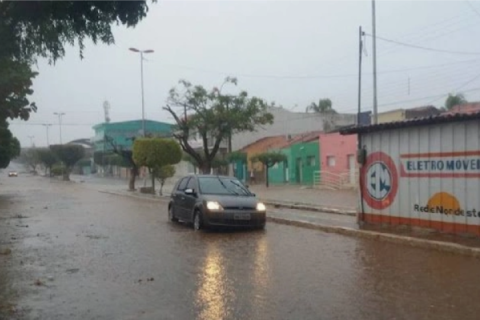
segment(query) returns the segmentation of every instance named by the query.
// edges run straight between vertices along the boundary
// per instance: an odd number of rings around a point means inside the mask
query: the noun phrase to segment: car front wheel
[[[203,223],[201,215],[201,214],[198,210],[196,211],[195,212],[193,222],[193,226],[194,230],[198,231],[199,230],[203,229]]]
[[[169,221],[174,222],[178,222],[178,219],[175,217],[174,212],[173,205],[170,205],[168,209],[168,215]]]

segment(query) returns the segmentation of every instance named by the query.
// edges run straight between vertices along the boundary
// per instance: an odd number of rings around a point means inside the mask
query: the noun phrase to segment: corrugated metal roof
[[[434,116],[425,117],[410,119],[402,121],[389,122],[364,126],[357,126],[340,130],[340,134],[344,135],[362,133],[376,132],[380,131],[389,130],[400,128],[404,128],[418,126],[429,125],[454,122],[461,121],[465,121],[476,120],[480,119],[480,111],[475,113],[444,113]]]

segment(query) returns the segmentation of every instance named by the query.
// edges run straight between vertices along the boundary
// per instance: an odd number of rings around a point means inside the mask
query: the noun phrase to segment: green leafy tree
[[[160,167],[155,173],[155,177],[160,183],[160,187],[159,194],[163,196],[163,187],[167,179],[168,179],[174,176],[176,171],[174,166],[172,165],[167,165]]]
[[[333,109],[331,100],[327,98],[328,99],[320,99],[318,103],[313,102],[306,108],[306,112],[307,112],[311,111],[315,113],[328,114],[336,114],[337,112]]]
[[[112,137],[105,136],[105,143],[107,143],[111,146],[113,153],[117,154],[122,158],[126,168],[130,168],[129,185],[129,190],[134,192],[135,188],[135,184],[136,178],[139,173],[139,169],[133,158],[133,150],[124,149],[122,146],[118,146]],[[98,164],[103,166],[102,162],[98,163]],[[135,141],[135,137],[131,140]],[[94,156],[95,158],[95,153]]]
[[[226,141],[234,134],[247,131],[252,132],[260,125],[273,124],[273,115],[267,111],[270,105],[258,97],[249,97],[245,90],[237,94],[224,94],[221,89],[226,85],[236,85],[238,81],[234,78],[227,77],[220,88],[214,88],[210,91],[199,85],[194,86],[189,82],[183,80],[179,82],[182,88],[181,90],[174,88],[170,90],[168,101],[164,109],[172,115],[176,122],[176,126],[173,135],[179,142],[183,150],[192,157],[203,173],[210,173],[213,163],[218,152],[222,141]],[[190,144],[192,136],[198,133],[202,142],[202,148],[195,148]]]
[[[278,152],[265,152],[256,155],[251,158],[252,163],[253,162],[258,162],[262,163],[265,169],[266,175],[266,187],[269,187],[269,182],[268,173],[269,169],[277,163],[279,163],[287,160],[287,158],[285,154]]]
[[[444,108],[447,110],[451,110],[454,106],[462,104],[467,103],[467,101],[464,96],[464,95],[460,93],[456,94],[452,94],[450,93],[446,99]]]
[[[71,45],[78,43],[80,50],[80,55],[82,59],[86,40],[90,39],[95,43],[114,44],[114,39],[111,29],[111,24],[122,24],[132,28],[147,15],[148,7],[145,1],[0,1],[0,111],[0,131],[7,130],[6,119],[17,119],[28,120],[31,112],[35,112],[37,108],[34,102],[30,102],[28,98],[33,93],[32,82],[38,73],[31,68],[39,57],[47,58],[51,64],[65,56],[65,44]],[[10,152],[5,150],[6,145],[2,139],[0,151],[0,166],[8,164],[7,156]]]
[[[29,170],[36,172],[38,166],[41,162],[40,163],[39,155],[36,149],[32,148],[28,148],[21,151],[19,158],[19,161]]]
[[[47,174],[47,169],[51,176],[51,174],[53,165],[55,165],[59,161],[55,154],[48,148],[39,148],[41,149],[36,149],[40,163],[42,163],[45,168],[45,174]]]
[[[3,126],[1,124],[2,121],[0,121],[0,168],[5,168],[9,165],[11,160],[19,156],[20,154],[20,144],[18,140],[13,136],[11,132],[8,128],[8,123],[5,122]],[[1,91],[1,86],[0,89]]]
[[[139,167],[143,166],[148,168],[151,175],[153,192],[155,189],[155,177],[159,169],[167,165],[173,165],[179,163],[182,158],[182,152],[180,146],[175,140],[162,138],[137,138],[133,145],[133,159]]]
[[[83,146],[77,145],[70,145],[67,144],[63,145],[51,145],[50,148],[55,155],[63,164],[65,169],[63,173],[63,181],[70,181],[70,173],[77,162],[82,159],[85,155],[85,150]]]
[[[211,169],[220,169],[227,166],[229,164],[228,160],[223,158],[217,154],[211,161]],[[186,153],[184,153],[182,160],[186,161],[192,164],[193,166],[198,168],[198,162],[190,155]],[[202,158],[205,158],[204,153],[200,152],[202,154]],[[207,172],[210,173],[210,172],[211,171]]]

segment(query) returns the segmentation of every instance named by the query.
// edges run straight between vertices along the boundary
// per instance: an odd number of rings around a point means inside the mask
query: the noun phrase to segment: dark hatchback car
[[[175,185],[171,194],[171,199],[168,206],[169,220],[174,221],[180,220],[186,222],[193,223],[194,229],[198,230],[211,227],[245,227],[264,228],[266,221],[266,206],[258,200],[256,196],[252,193],[236,178],[227,176],[207,175],[190,175],[180,179]]]

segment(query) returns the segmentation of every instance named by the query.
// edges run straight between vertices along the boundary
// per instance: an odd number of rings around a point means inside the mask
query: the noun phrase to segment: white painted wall
[[[363,202],[367,218],[380,220],[393,224],[410,224],[439,229],[450,232],[461,233],[466,231],[480,235],[480,129],[480,121],[467,121],[391,130],[361,135],[362,143],[366,148],[368,157],[372,159],[375,152],[383,152],[376,160],[362,168],[363,186]],[[392,160],[394,169],[383,170],[382,164],[388,163],[387,155]],[[444,209],[459,209],[448,215],[439,213],[443,204]],[[394,185],[399,185],[395,195]]]
[[[356,115],[348,114],[328,115],[324,115],[312,113],[298,112],[293,112],[279,107],[268,109],[274,115],[274,124],[260,127],[254,132],[244,132],[233,135],[232,140],[232,146],[233,150],[238,150],[251,143],[268,136],[285,135],[291,134],[292,135],[313,131],[324,130],[324,120],[335,123],[339,126],[343,126],[356,123]]]

